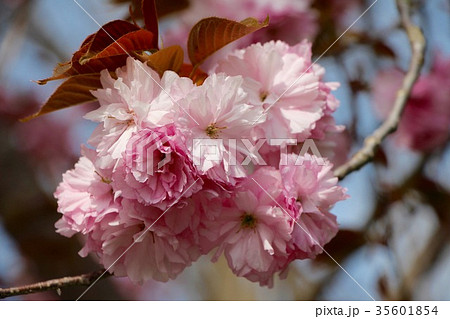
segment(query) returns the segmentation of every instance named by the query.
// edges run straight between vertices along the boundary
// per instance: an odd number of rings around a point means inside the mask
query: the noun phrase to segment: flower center
[[[261,102],[264,102],[266,99],[269,93],[266,91],[261,91],[260,94],[260,98]]]
[[[112,183],[112,181],[104,177],[99,173],[96,171],[95,170],[95,174],[96,174],[100,177],[102,182],[108,184]]]
[[[257,223],[257,219],[256,218],[253,214],[245,213],[241,216],[240,220],[241,222],[241,228],[248,228],[252,229],[256,228]]]
[[[221,130],[228,128],[226,127],[218,127],[216,123],[211,123],[205,130],[206,134],[212,139],[217,139],[219,136],[219,132],[220,134]]]

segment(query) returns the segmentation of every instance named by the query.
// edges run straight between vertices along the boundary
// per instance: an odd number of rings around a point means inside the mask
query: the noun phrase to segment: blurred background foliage
[[[94,257],[81,259],[77,253],[82,245],[80,237],[68,239],[55,233],[54,224],[59,217],[52,194],[65,171],[73,166],[79,155],[79,145],[85,142],[93,129],[93,124],[82,119],[82,115],[96,105],[85,105],[44,116],[26,123],[19,123],[18,119],[37,110],[56,86],[55,82],[42,88],[30,81],[48,77],[55,63],[67,60],[87,35],[96,31],[99,27],[73,0],[1,0],[0,5],[0,181],[0,287],[7,287],[93,271],[100,268]],[[349,189],[350,199],[337,205],[333,211],[338,217],[341,231],[325,248],[373,297],[384,300],[450,299],[450,155],[448,142],[430,151],[418,152],[398,147],[390,137],[379,151],[374,162],[346,178],[342,184]],[[262,288],[232,274],[223,260],[213,265],[206,257],[202,258],[175,280],[168,283],[149,282],[137,287],[124,278],[109,278],[101,281],[86,294],[85,298],[99,300],[327,300],[365,300],[369,297],[325,253],[313,261],[297,261],[291,266],[288,278],[282,281],[277,280],[273,289]],[[364,138],[378,126],[380,121],[373,108],[373,81],[380,70],[395,67],[406,70],[410,55],[408,41],[400,27],[394,0],[379,0],[377,4],[329,50],[319,62],[327,71],[326,80],[341,82],[341,87],[336,94],[342,104],[336,115],[338,123],[346,125],[353,152],[361,145]],[[314,0],[308,10],[313,13],[315,32],[310,33],[314,56],[319,57],[373,1]],[[414,1],[417,13],[416,19],[424,30],[428,42],[426,66],[422,72],[427,73],[437,52],[450,57],[450,3],[446,0]],[[137,0],[79,1],[100,24],[116,19],[132,17],[139,21],[139,10],[129,10],[130,3],[137,4]],[[165,34],[193,4],[187,0],[159,0],[157,4],[160,20],[162,43]],[[58,291],[15,297],[20,300],[74,300],[85,290],[81,286]],[[291,33],[286,41],[293,43],[303,40]],[[274,25],[273,38],[283,37]]]

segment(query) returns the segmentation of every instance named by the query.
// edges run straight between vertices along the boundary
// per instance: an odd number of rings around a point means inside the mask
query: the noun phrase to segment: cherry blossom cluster
[[[125,66],[116,70],[117,78],[113,78],[107,70],[102,72],[101,80],[103,88],[93,92],[101,106],[84,117],[98,124],[74,169],[66,172],[55,194],[62,217],[56,224],[57,231],[66,237],[79,233],[85,238],[85,245],[79,254],[95,253],[104,267],[118,276],[127,276],[137,284],[150,279],[162,281],[173,279],[201,256],[211,253],[213,261],[224,255],[233,273],[264,285],[273,286],[274,274],[286,275],[288,265],[295,259],[314,258],[337,233],[338,227],[335,216],[329,212],[335,203],[346,198],[345,189],[339,186],[332,170],[333,150],[337,145],[333,137],[342,131],[343,127],[336,125],[332,114],[339,105],[332,93],[339,85],[323,81],[324,69],[311,61],[311,44],[305,41],[294,46],[274,41],[263,44],[255,44],[230,54],[217,63],[202,85],[196,85],[189,79],[167,70],[162,77],[145,64],[129,57]],[[300,144],[312,139],[323,154],[329,154],[330,158],[307,154],[299,155]]]

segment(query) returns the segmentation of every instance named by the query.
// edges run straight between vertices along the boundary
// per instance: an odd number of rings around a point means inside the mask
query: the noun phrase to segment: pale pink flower
[[[278,171],[270,168],[260,168],[242,184],[238,187],[235,194],[225,203],[221,213],[211,226],[221,238],[221,243],[213,259],[216,260],[223,252],[230,267],[236,275],[245,277],[252,281],[258,281],[262,285],[271,285],[274,272],[282,270],[280,266],[285,265],[288,257],[287,250],[287,244],[291,238],[290,234],[292,229],[289,218],[275,200],[282,193],[281,177]]]
[[[305,39],[313,40],[318,32],[317,17],[317,13],[311,8],[312,0],[302,0],[298,1],[284,0],[279,1],[263,0],[248,0],[250,9],[248,16],[257,17],[260,21],[269,16],[270,20],[269,27],[261,32],[255,33],[252,37],[253,42],[266,42],[272,40],[280,40],[288,43],[294,45]]]
[[[55,193],[58,200],[58,210],[64,215],[56,224],[58,232],[69,237],[79,232],[86,236],[86,244],[79,254],[86,257],[89,252],[95,252],[103,265],[119,276],[128,276],[133,282],[142,282],[149,279],[164,281],[173,278],[200,256],[200,248],[196,245],[193,234],[192,216],[195,212],[194,202],[179,201],[165,213],[156,207],[144,206],[137,202],[120,198],[114,199],[110,182],[96,170],[91,160],[87,157],[82,157],[73,170],[67,172],[63,177],[63,181]],[[123,257],[119,257],[135,241],[133,246]],[[94,154],[92,150],[84,150],[89,157]],[[144,236],[139,237],[149,226],[152,226]]]
[[[275,272],[285,277],[289,263],[295,259],[314,258],[337,232],[336,218],[328,212],[336,202],[345,198],[345,190],[338,186],[329,161],[309,156],[300,157],[301,163],[295,163],[297,157],[290,155],[285,158],[278,147],[263,147],[260,152],[270,166],[243,165],[242,160],[250,155],[247,142],[253,145],[261,138],[294,137],[298,143],[313,137],[325,143],[342,130],[331,117],[339,103],[331,94],[337,84],[322,82],[324,70],[311,64],[310,44],[304,42],[292,48],[282,42],[272,42],[237,51],[219,64],[217,69],[224,72],[211,74],[198,88],[189,80],[169,71],[161,78],[143,63],[128,58],[126,66],[116,71],[117,80],[104,71],[101,77],[103,88],[94,92],[102,106],[85,117],[100,123],[89,142],[96,149],[83,149],[83,156],[73,170],[66,173],[55,194],[63,217],[56,224],[58,231],[67,236],[79,233],[84,234],[85,244],[80,255],[95,253],[102,264],[117,276],[127,276],[136,284],[151,279],[162,281],[173,279],[200,256],[217,248],[213,261],[223,253],[234,274],[272,287]],[[291,90],[284,92],[303,73],[305,73]]]
[[[287,161],[288,165],[280,165],[280,171],[284,183],[284,187],[289,195],[299,201],[304,211],[309,212],[320,210],[329,210],[336,202],[348,198],[345,194],[345,189],[337,184],[338,180],[333,173],[333,165],[325,158],[320,159],[312,155],[298,156],[295,154],[290,154]]]
[[[58,187],[54,195],[58,201],[58,211],[63,214],[62,218],[55,224],[58,232],[65,236],[69,237],[78,232],[86,234],[92,230],[96,223],[106,215],[118,211],[120,206],[114,199],[110,182],[107,177],[102,176],[95,168],[92,162],[93,155],[92,150],[84,149],[85,156],[81,157],[75,168],[66,172],[63,176],[63,180]]]
[[[220,236],[216,230],[215,226],[216,224],[216,220],[220,215],[222,213],[224,200],[225,201],[232,196],[232,192],[224,189],[210,180],[205,180],[202,190],[196,193],[191,197],[194,204],[196,214],[192,215],[191,223],[195,239],[198,244],[203,254],[208,254],[213,249],[217,247],[220,243]]]
[[[292,234],[292,239],[289,245],[289,250],[292,259],[314,258],[318,254],[322,252],[323,246],[331,240],[337,234],[338,228],[335,216],[328,212],[336,202],[346,199],[345,189],[337,185],[338,180],[334,175],[332,170],[333,166],[326,160],[319,161],[317,157],[307,154],[303,157],[292,154],[287,159],[288,165],[280,166],[280,172],[284,183],[285,195],[285,202],[290,214],[294,219],[295,223]]]
[[[414,150],[428,152],[445,144],[449,137],[450,131],[450,97],[447,91],[441,88],[450,86],[450,59],[445,59],[440,55],[436,55],[433,65],[429,73],[420,77],[414,87],[401,118],[397,132],[393,135],[398,144]],[[374,88],[374,98],[375,106],[381,118],[385,119],[388,115],[392,107],[397,92],[401,85],[404,76],[403,72],[396,69],[382,71],[377,77]]]
[[[202,188],[202,183],[195,167],[189,157],[186,142],[181,133],[172,125],[153,129],[145,128],[138,131],[129,140],[120,165],[112,175],[112,185],[117,195],[130,199],[135,199],[146,205],[154,205],[163,210],[181,197],[189,197]]]
[[[329,96],[331,91],[336,86],[320,82],[325,72],[319,65],[312,65],[311,58],[311,44],[305,41],[292,47],[282,41],[272,42],[263,44],[254,44],[244,49],[235,51],[224,59],[218,62],[216,71],[235,76],[240,74],[247,80],[245,88],[249,95],[252,104],[262,106],[267,114],[267,120],[258,127],[267,138],[294,138],[301,142],[310,136],[317,123],[331,108],[336,106]]]
[[[248,104],[248,96],[243,89],[244,81],[241,76],[227,76],[223,74],[211,74],[202,85],[193,89],[190,94],[180,101],[183,110],[179,112],[177,123],[186,136],[189,150],[193,157],[194,164],[198,167],[200,172],[206,174],[215,181],[234,184],[234,179],[245,177],[246,173],[240,164],[242,160],[242,155],[246,150],[240,142],[242,138],[252,139],[252,129],[255,124],[263,122],[265,118],[262,107]],[[237,145],[233,144],[235,140]]]
[[[270,166],[278,169],[281,157],[281,155],[280,146],[273,146],[269,145],[269,142],[267,142],[259,149],[259,153],[262,157],[265,163]],[[287,150],[289,148],[286,148],[286,152]]]
[[[176,73],[169,71],[165,72],[161,80],[156,72],[145,64],[129,57],[126,66],[116,69],[117,79],[113,79],[107,70],[101,71],[101,80],[103,88],[92,92],[98,99],[101,107],[89,113],[84,117],[90,120],[101,123],[96,129],[88,142],[97,149],[99,158],[96,165],[103,168],[113,168],[125,149],[129,139],[139,128],[146,127],[154,128],[172,123],[176,102],[193,87],[193,82],[186,78],[182,79]]]
[[[347,130],[345,130],[343,126],[336,126],[334,125],[329,127],[329,130],[325,130],[325,136],[321,139],[314,139],[315,144],[320,152],[320,155],[326,158],[336,167],[337,167],[343,164],[348,160],[351,147],[351,138]],[[334,124],[334,118],[333,121]]]
[[[332,114],[338,105],[337,100],[330,105],[335,109],[328,107],[324,116],[316,123],[316,127],[311,133],[310,139],[312,138],[319,151],[321,156],[325,157],[336,167],[345,163],[348,158],[351,146],[351,139],[344,125],[336,125],[335,119]],[[330,99],[332,96],[332,101],[335,100],[334,95],[329,95]]]
[[[337,98],[331,93],[339,88],[340,84],[335,82],[330,82],[326,83],[320,82],[320,89],[323,94],[326,95],[326,106],[324,110],[324,116],[316,123],[315,127],[311,132],[310,138],[322,140],[330,133],[339,133],[345,131],[345,126],[336,124],[333,114],[339,107],[340,103]],[[322,77],[324,74],[324,68],[318,68],[322,74]]]
[[[314,258],[323,252],[323,247],[333,238],[334,238],[338,231],[338,225],[336,220],[336,216],[327,211],[318,212],[302,212],[296,223],[291,235],[292,239],[289,245],[288,251],[290,254],[290,261],[297,259],[303,259]]]
[[[97,223],[95,228],[89,235],[87,245],[82,252],[85,256],[90,250],[97,254],[102,264],[117,276],[128,276],[134,283],[141,283],[150,279],[161,281],[173,279],[200,256],[199,249],[194,243],[188,221],[194,212],[193,205],[187,205],[183,202],[176,205],[166,212],[153,207],[141,205],[135,201],[122,200],[123,208],[115,215],[111,214]]]

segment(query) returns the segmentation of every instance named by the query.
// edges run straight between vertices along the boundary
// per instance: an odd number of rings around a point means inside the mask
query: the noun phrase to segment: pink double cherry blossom
[[[334,123],[333,113],[339,104],[331,93],[338,85],[323,82],[324,69],[311,63],[310,43],[303,42],[295,46],[273,41],[263,44],[256,44],[234,52],[220,60],[202,86],[196,86],[189,80],[167,70],[162,77],[144,64],[129,57],[126,66],[117,70],[118,79],[112,79],[107,71],[102,72],[102,88],[92,93],[99,99],[100,107],[85,117],[99,123],[75,168],[66,173],[55,194],[62,217],[55,225],[64,237],[80,233],[87,239],[80,255],[95,253],[103,265],[117,276],[127,276],[136,283],[151,279],[163,281],[173,279],[200,256],[213,251],[213,261],[223,254],[234,274],[264,285],[273,286],[274,273],[286,276],[288,264],[297,259],[315,258],[338,231],[337,219],[329,212],[335,203],[346,198],[345,189],[337,185],[337,179],[333,176],[331,159],[295,154],[296,146],[284,142],[263,146],[258,142],[272,139],[293,140],[295,145],[312,138],[323,144],[335,145],[333,138],[344,129]],[[250,144],[257,150],[262,161],[258,162]],[[219,157],[210,159],[212,152]]]

